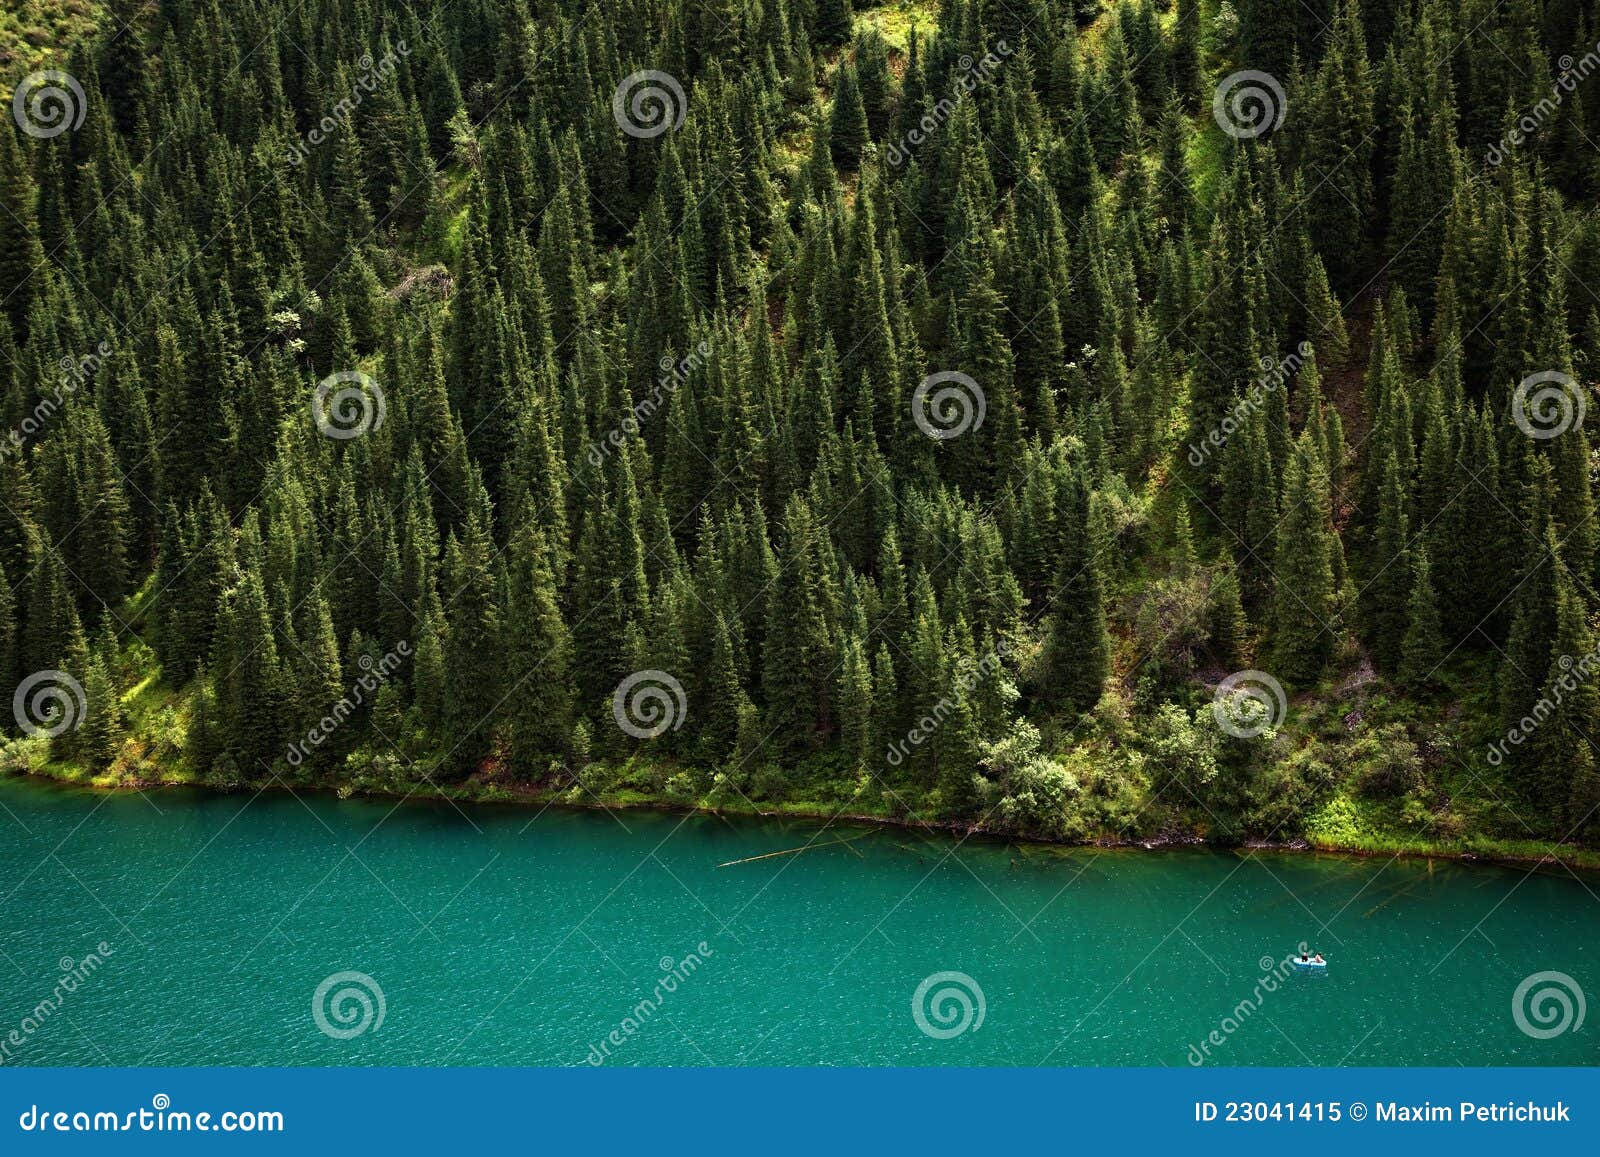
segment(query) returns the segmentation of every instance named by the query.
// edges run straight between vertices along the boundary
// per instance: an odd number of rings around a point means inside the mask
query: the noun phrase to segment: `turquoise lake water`
[[[1577,1015],[1600,990],[1600,880],[1562,873],[1420,861],[1198,851],[1057,850],[927,838],[889,829],[843,845],[728,867],[720,863],[866,830],[648,813],[579,812],[267,794],[98,794],[16,779],[0,781],[0,1059],[11,1065],[355,1064],[562,1065],[1163,1065],[1214,1064],[1539,1065],[1600,1063],[1600,1023]],[[1329,957],[1324,974],[1285,969],[1277,962],[1303,940]],[[1529,976],[1560,973],[1528,984],[1520,1020],[1544,1038],[1522,1031],[1512,998]]]

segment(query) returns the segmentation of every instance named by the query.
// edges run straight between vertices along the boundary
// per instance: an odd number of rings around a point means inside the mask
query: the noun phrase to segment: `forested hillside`
[[[0,682],[15,689],[4,767],[137,786],[163,780],[879,814],[1066,839],[1187,834],[1360,846],[1592,843],[1600,825],[1595,483],[1584,419],[1600,354],[1599,6],[1589,0],[1122,0],[626,0],[116,0],[74,8],[70,26],[6,64],[12,112],[0,132]]]

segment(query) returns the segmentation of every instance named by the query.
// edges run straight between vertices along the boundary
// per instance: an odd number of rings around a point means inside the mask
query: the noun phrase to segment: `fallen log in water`
[[[797,847],[772,852],[721,863],[717,867],[734,866],[780,856],[790,855],[818,848],[841,845],[847,845],[871,835],[883,829],[875,828],[869,831],[850,838],[832,840],[821,843],[810,843]]]

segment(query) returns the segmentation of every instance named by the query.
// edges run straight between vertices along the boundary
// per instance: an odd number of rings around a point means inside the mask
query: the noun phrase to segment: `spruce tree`
[[[1367,579],[1362,589],[1364,629],[1374,658],[1380,670],[1393,673],[1400,662],[1409,611],[1407,599],[1415,584],[1407,494],[1401,480],[1396,454],[1390,453],[1384,463],[1384,480]]]
[[[45,252],[39,238],[33,173],[27,148],[11,124],[0,125],[0,283],[7,287],[7,297],[3,309],[18,340],[25,341],[28,336],[32,303],[38,290],[34,276],[45,262]]]
[[[834,163],[841,169],[854,170],[857,166],[868,137],[868,127],[866,111],[854,66],[846,61],[839,68],[836,74],[833,102],[828,125],[829,146]]]
[[[1319,449],[1308,434],[1301,433],[1286,468],[1283,498],[1284,513],[1278,529],[1273,569],[1272,650],[1276,675],[1302,685],[1314,681],[1324,668],[1336,640],[1333,633],[1336,604],[1334,554],[1337,540],[1330,521],[1326,472]]]
[[[475,505],[461,541],[452,536],[447,545],[441,575],[448,628],[443,638],[444,722],[448,737],[447,771],[464,772],[489,751],[497,713],[502,703],[504,670],[500,654],[502,618],[492,543],[482,509]]]
[[[83,686],[85,704],[78,742],[78,753],[93,770],[104,772],[111,767],[121,748],[123,737],[122,709],[115,666],[116,652],[113,635],[102,634],[89,660]]]
[[[1423,691],[1434,681],[1436,670],[1446,657],[1446,647],[1443,636],[1437,595],[1432,582],[1427,548],[1420,544],[1412,553],[1413,584],[1408,604],[1408,620],[1405,635],[1401,645],[1398,679],[1402,685],[1416,691]]]
[[[540,762],[565,755],[571,734],[575,689],[571,677],[571,638],[561,615],[546,540],[532,525],[525,525],[514,537],[508,549],[504,629],[507,645],[505,671],[508,699],[505,705],[510,754],[518,773],[536,777],[543,769]]]
[[[853,15],[851,0],[816,0],[815,9],[814,35],[816,43],[825,48],[845,44],[850,38]]]
[[[1055,710],[1070,715],[1089,710],[1098,701],[1110,672],[1111,652],[1104,610],[1100,563],[1089,536],[1089,499],[1084,478],[1079,474],[1068,480],[1063,497],[1063,544],[1051,605],[1040,697]]]
[[[16,600],[15,593],[6,577],[3,562],[0,562],[0,686],[10,685],[19,677],[17,648],[16,619]]]

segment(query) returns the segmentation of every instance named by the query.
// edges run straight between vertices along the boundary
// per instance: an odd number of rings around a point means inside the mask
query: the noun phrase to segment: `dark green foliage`
[[[1099,698],[1110,668],[1110,646],[1102,600],[1101,564],[1088,530],[1088,495],[1081,476],[1069,476],[1059,498],[1060,561],[1052,595],[1048,634],[1045,642],[1044,673],[1040,689],[1041,698],[1055,709],[1071,714],[1090,709]]]
[[[1369,647],[1381,670],[1393,671],[1400,661],[1402,640],[1408,619],[1408,593],[1413,589],[1412,532],[1408,513],[1409,503],[1396,454],[1390,453],[1384,461],[1384,477],[1370,563],[1362,592],[1364,603],[1362,620],[1369,635]]]
[[[864,102],[854,66],[846,62],[838,71],[828,129],[829,145],[834,163],[842,169],[855,169],[868,136],[868,124]]]
[[[850,37],[853,6],[850,0],[815,0],[814,36],[817,44],[827,47],[844,44]]]
[[[496,717],[504,702],[504,669],[499,652],[506,638],[502,635],[501,586],[496,573],[496,557],[490,537],[484,503],[475,503],[460,541],[453,534],[445,547],[440,584],[445,597],[447,628],[444,634],[444,723],[449,746],[447,766],[458,769],[469,767],[489,750]],[[519,594],[518,608],[525,614],[531,613],[532,596]],[[524,559],[525,566],[537,566],[537,558]]]
[[[1284,512],[1277,534],[1274,568],[1276,587],[1272,615],[1273,652],[1278,670],[1287,679],[1304,684],[1316,680],[1332,651],[1335,640],[1333,620],[1336,616],[1335,555],[1337,540],[1331,524],[1329,491],[1321,451],[1308,434],[1302,434],[1288,462],[1284,486]]]
[[[1412,553],[1413,584],[1408,604],[1408,619],[1405,635],[1401,643],[1398,679],[1405,686],[1414,690],[1425,690],[1435,679],[1439,666],[1447,657],[1443,636],[1437,596],[1432,582],[1429,558],[1425,547],[1419,545]]]
[[[246,15],[216,4],[153,4],[129,27],[76,48],[90,115],[55,137],[0,127],[0,669],[10,687],[37,670],[68,669],[85,684],[92,718],[51,754],[120,775],[143,750],[225,783],[438,775],[559,787],[590,765],[634,757],[681,799],[724,788],[800,800],[822,779],[845,777],[853,806],[915,810],[1068,835],[1157,823],[1138,759],[1198,788],[1222,832],[1292,826],[1336,781],[1317,757],[1219,747],[1189,700],[1229,670],[1265,668],[1303,697],[1331,696],[1369,657],[1397,710],[1444,710],[1461,671],[1495,666],[1500,722],[1522,720],[1589,640],[1600,557],[1587,429],[1534,439],[1518,428],[1518,382],[1546,370],[1587,385],[1600,361],[1600,185],[1585,126],[1600,95],[1584,83],[1537,134],[1484,151],[1549,89],[1549,60],[1592,33],[1571,9],[1246,0],[1236,39],[1197,0],[1134,0],[1103,7],[949,0],[905,42],[846,0],[584,6],[489,0],[432,23],[390,0],[259,0]],[[1579,825],[1599,795],[1600,700],[1576,693],[1505,770],[1547,824]],[[1243,68],[1269,71],[1286,92],[1286,118],[1268,139],[1226,138],[1209,111],[1213,82]],[[663,730],[644,741],[618,727],[612,697],[638,671],[683,692]],[[142,712],[114,706],[133,687],[172,699],[188,737],[161,747]],[[621,81],[641,71],[671,74],[665,110],[612,103]],[[1072,763],[1089,732],[1106,766]],[[335,734],[296,749],[333,712]]]

